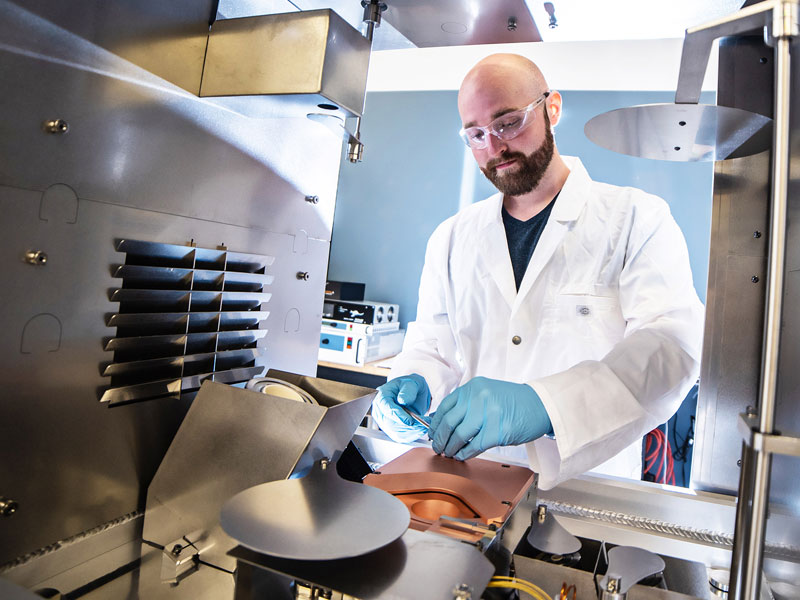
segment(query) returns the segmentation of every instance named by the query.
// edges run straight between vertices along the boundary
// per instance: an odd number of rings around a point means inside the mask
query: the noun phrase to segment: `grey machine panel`
[[[125,257],[115,249],[119,238],[214,248],[222,243],[232,251],[272,256],[269,315],[259,326],[268,332],[260,341],[257,365],[313,375],[342,141],[320,125],[304,118],[248,119],[195,96],[158,76],[179,54],[167,53],[168,31],[178,32],[194,57],[194,36],[207,32],[211,2],[115,2],[39,0],[17,4],[0,0],[0,75],[5,87],[0,99],[0,261],[4,278],[2,315],[0,431],[4,451],[0,467],[0,496],[16,501],[19,509],[0,526],[0,572],[58,549],[58,542],[144,509],[144,492],[188,407],[188,399],[136,403],[110,409],[97,401],[109,382],[100,369],[112,359],[103,343],[115,333],[105,320],[119,306],[108,298],[108,290],[120,286],[111,269]],[[41,123],[62,118],[69,126],[65,134],[46,134]],[[47,262],[36,265],[24,261],[29,250],[47,253]],[[187,73],[201,67],[204,45],[198,58],[179,63]]]
[[[691,483],[697,489],[735,494],[737,490],[742,439],[736,428],[737,416],[751,407],[758,409],[758,397],[767,260],[770,180],[770,152],[716,163],[705,337],[698,407],[697,432]],[[800,412],[796,401],[800,380],[798,338],[800,319],[793,307],[797,304],[800,291],[800,173],[794,160],[791,167],[788,206],[787,257],[776,426],[778,430],[788,433],[800,431]],[[721,40],[720,49],[718,103],[772,116],[772,49],[765,46],[761,37],[738,37]],[[771,494],[774,510],[800,516],[800,462],[790,457],[774,456],[772,469]],[[792,89],[793,99],[791,145],[794,151],[800,129],[800,100],[800,65],[795,61],[792,67]],[[786,533],[768,526],[768,542],[796,544],[796,540],[783,539]]]

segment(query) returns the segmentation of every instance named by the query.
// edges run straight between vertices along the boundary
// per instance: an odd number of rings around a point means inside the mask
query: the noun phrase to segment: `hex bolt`
[[[508,18],[507,25],[507,30],[510,31],[516,31],[517,27],[517,21],[516,17],[512,16]]]
[[[61,119],[45,120],[42,125],[43,130],[47,133],[56,134],[63,134],[67,133],[69,129],[69,125],[65,120]]]
[[[46,253],[42,251],[35,250],[31,250],[26,252],[24,257],[26,262],[33,265],[39,266],[43,266],[47,263],[48,257]]]
[[[751,282],[753,283],[757,283],[759,282],[759,278],[757,275],[753,275],[751,278]]]
[[[0,516],[5,517],[9,517],[13,515],[18,509],[18,504],[16,501],[0,496]]]
[[[319,197],[315,195],[309,195],[305,196],[305,201],[311,204],[318,204],[319,201]]]
[[[453,600],[472,600],[472,587],[465,583],[461,583],[453,589]]]
[[[762,235],[762,233],[760,231],[756,230],[755,232],[754,230],[753,237],[756,239],[760,238]]]
[[[299,280],[307,281],[309,278],[309,273],[307,272],[297,272],[295,277]]]

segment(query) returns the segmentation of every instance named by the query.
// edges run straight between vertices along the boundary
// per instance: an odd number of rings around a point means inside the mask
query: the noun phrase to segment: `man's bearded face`
[[[545,138],[539,148],[527,156],[521,152],[513,152],[505,151],[499,156],[487,162],[486,166],[480,169],[483,173],[499,191],[508,196],[517,196],[529,193],[536,188],[544,175],[552,159],[554,152],[554,140],[551,129],[549,117],[544,110],[545,132]],[[518,166],[507,171],[497,171],[496,166],[516,158]]]

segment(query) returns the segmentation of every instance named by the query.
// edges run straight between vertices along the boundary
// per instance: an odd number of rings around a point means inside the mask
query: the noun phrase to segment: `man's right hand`
[[[377,389],[378,394],[373,401],[372,408],[372,415],[378,425],[392,440],[402,443],[408,443],[426,435],[427,431],[423,426],[417,423],[403,410],[402,406],[421,416],[425,415],[430,406],[431,397],[428,386],[424,378],[416,373],[392,379]]]

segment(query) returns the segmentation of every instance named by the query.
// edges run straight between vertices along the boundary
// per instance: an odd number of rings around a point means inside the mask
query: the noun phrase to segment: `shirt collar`
[[[553,206],[549,219],[564,222],[575,221],[580,215],[587,200],[592,180],[578,157],[561,156],[570,171],[564,185],[558,195],[557,200]],[[502,224],[502,206],[503,194],[498,192],[489,199],[492,203],[495,220]]]

